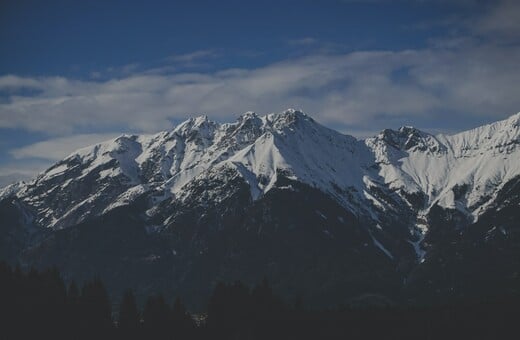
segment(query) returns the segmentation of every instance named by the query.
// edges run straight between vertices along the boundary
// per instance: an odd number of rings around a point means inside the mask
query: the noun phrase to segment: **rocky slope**
[[[31,182],[12,185],[0,191],[0,211],[2,218],[3,259],[41,266],[56,264],[76,278],[101,273],[117,288],[124,282],[146,289],[174,290],[195,297],[205,293],[216,280],[242,279],[253,282],[265,275],[272,279],[280,290],[308,296],[317,301],[329,301],[341,296],[345,299],[371,292],[395,298],[403,294],[403,286],[430,287],[431,275],[442,276],[443,267],[438,268],[438,261],[469,261],[477,243],[494,244],[500,238],[502,252],[494,258],[510,255],[518,245],[515,218],[520,177],[520,113],[500,122],[450,136],[434,136],[411,127],[383,131],[375,137],[361,140],[327,129],[296,109],[260,117],[248,111],[232,124],[218,124],[203,116],[191,119],[168,131],[146,136],[124,135],[110,141],[79,150],[54,165]],[[508,259],[502,274],[515,279],[514,260]],[[451,288],[453,278],[436,284],[438,292]]]

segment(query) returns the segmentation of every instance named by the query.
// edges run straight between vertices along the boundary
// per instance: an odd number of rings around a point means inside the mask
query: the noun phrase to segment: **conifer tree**
[[[176,298],[175,302],[174,302],[171,314],[172,327],[175,337],[182,339],[189,338],[193,332],[195,325],[191,316],[187,311],[185,307],[180,298]]]
[[[94,281],[88,282],[83,286],[80,302],[81,313],[80,317],[82,332],[97,334],[108,333],[112,327],[111,308],[110,301],[106,290],[101,280],[95,279]]]
[[[147,336],[159,339],[168,338],[171,332],[170,308],[165,301],[162,295],[148,297],[143,313],[144,326]]]
[[[131,289],[124,292],[120,305],[119,312],[118,328],[124,333],[132,333],[137,331],[140,325],[140,317],[136,302],[135,297]]]

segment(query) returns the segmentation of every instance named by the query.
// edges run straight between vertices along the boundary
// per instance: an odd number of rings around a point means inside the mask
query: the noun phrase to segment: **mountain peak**
[[[520,126],[520,112],[519,112],[515,114],[506,119],[507,122],[515,127],[516,127]]]
[[[288,109],[281,112],[269,114],[266,119],[271,123],[274,128],[278,130],[282,130],[287,127],[293,126],[297,124],[302,121],[314,122],[314,120],[300,110],[292,109]]]
[[[279,117],[296,118],[294,117],[303,118],[311,118],[301,110],[297,109],[289,108],[277,114]]]
[[[435,136],[411,126],[401,126],[398,130],[386,129],[379,133],[376,137],[368,139],[369,144],[375,142],[390,146],[395,149],[408,152],[429,152],[433,153],[444,152],[446,151],[446,147],[440,143]]]
[[[209,119],[207,115],[206,114],[202,114],[193,118],[194,126],[199,126],[209,122]]]
[[[256,113],[253,111],[248,111],[239,116],[239,120],[244,120],[256,118],[258,117]]]
[[[174,130],[174,132],[183,135],[188,135],[194,137],[195,135],[199,135],[206,138],[210,138],[218,126],[218,124],[208,118],[208,116],[203,114],[189,119],[183,122],[177,126]]]
[[[30,217],[30,228],[50,228],[43,235],[50,242],[34,246],[32,229],[28,229],[30,252],[50,250],[51,258],[58,258],[64,249],[63,257],[89,258],[75,250],[90,251],[83,243],[106,244],[107,250],[92,249],[93,254],[114,254],[125,263],[148,263],[151,256],[172,267],[175,273],[193,273],[192,266],[213,257],[222,263],[254,253],[234,245],[248,247],[258,241],[268,260],[265,268],[270,268],[272,248],[268,242],[284,247],[293,241],[303,253],[315,245],[339,248],[318,252],[336,257],[346,248],[345,259],[349,259],[355,254],[372,260],[378,254],[398,266],[415,262],[424,266],[436,262],[436,242],[451,242],[452,234],[457,246],[465,228],[485,214],[514,210],[517,204],[518,180],[520,176],[519,113],[503,121],[453,136],[435,136],[410,126],[384,130],[378,136],[361,141],[322,126],[300,110],[289,109],[282,112],[258,117],[253,111],[242,114],[235,122],[224,124],[212,122],[204,115],[185,120],[175,130],[151,135],[126,135],[77,151],[73,156],[55,164],[29,184],[18,183],[0,191],[0,200],[11,198],[4,207],[19,203],[21,215]],[[135,258],[127,257],[127,249],[112,251],[114,242],[95,242],[98,237],[123,238]],[[46,237],[48,232],[73,227],[69,237]],[[510,230],[505,218],[491,230],[501,230],[505,238]],[[278,262],[290,267],[299,255]],[[231,239],[232,251],[222,251],[231,243],[219,244]],[[105,228],[98,228],[99,223],[111,223]],[[161,247],[156,246],[149,240],[159,240]],[[109,259],[108,264],[125,267]],[[309,237],[309,243],[302,243],[303,237]]]
[[[405,135],[418,135],[425,134],[424,132],[412,126],[401,126],[398,130],[399,133]]]
[[[254,126],[258,127],[262,125],[262,119],[256,113],[252,111],[249,111],[244,113],[238,118],[238,122],[239,126],[249,127]]]

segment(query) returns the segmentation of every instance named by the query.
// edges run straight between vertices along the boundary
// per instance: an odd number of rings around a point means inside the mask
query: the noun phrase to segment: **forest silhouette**
[[[251,289],[239,281],[232,283],[219,283],[215,286],[205,312],[191,315],[179,297],[172,304],[161,295],[149,296],[141,309],[131,289],[125,291],[115,306],[100,278],[83,283],[81,290],[73,280],[67,286],[57,269],[22,271],[19,267],[13,268],[5,263],[0,263],[0,339],[28,339],[32,338],[59,339],[286,339],[504,339],[518,333],[519,296],[497,296],[483,300],[459,300],[426,305],[373,306],[363,305],[338,307],[330,310],[307,310],[300,298],[289,303],[274,294],[266,279]]]

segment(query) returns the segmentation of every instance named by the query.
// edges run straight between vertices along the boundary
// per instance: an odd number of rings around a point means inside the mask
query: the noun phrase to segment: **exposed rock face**
[[[0,190],[2,259],[41,266],[56,264],[71,277],[82,279],[100,273],[113,289],[133,286],[142,292],[160,289],[168,293],[186,295],[193,305],[201,303],[215,281],[241,279],[253,283],[268,275],[276,289],[291,295],[303,295],[311,301],[331,305],[370,291],[398,299],[418,290],[424,295],[469,294],[468,285],[485,288],[478,279],[491,275],[492,286],[512,287],[518,280],[518,218],[520,170],[520,113],[505,120],[451,136],[434,136],[411,127],[383,131],[375,137],[361,140],[327,129],[299,111],[287,111],[260,117],[249,111],[232,124],[218,124],[203,116],[188,120],[172,130],[148,136],[122,136],[110,141],[79,150],[51,167],[29,183],[18,183]],[[465,271],[476,278],[471,284],[459,276]],[[491,272],[478,274],[477,262]]]

